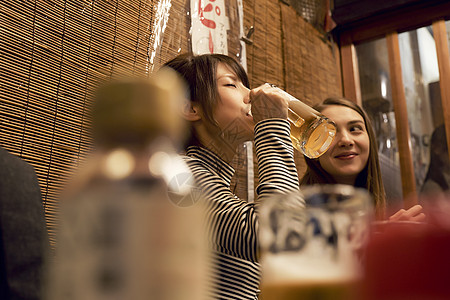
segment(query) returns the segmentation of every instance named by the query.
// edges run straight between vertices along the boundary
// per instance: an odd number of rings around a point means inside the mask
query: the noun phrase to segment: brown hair
[[[365,111],[355,103],[349,100],[342,98],[327,98],[321,103],[313,107],[318,111],[322,111],[327,107],[331,105],[338,105],[347,107],[354,110],[363,117],[368,134],[370,144],[368,161],[365,167],[358,175],[355,183],[355,187],[366,188],[373,197],[377,218],[384,218],[385,210],[385,192],[381,176],[378,154],[377,142],[374,131],[369,118]],[[336,183],[332,176],[323,169],[320,164],[318,159],[310,159],[305,157],[307,168],[306,172],[300,181],[300,185],[325,184],[332,184]]]
[[[213,119],[213,112],[219,100],[217,85],[216,71],[218,63],[223,63],[229,67],[247,88],[249,88],[249,81],[246,72],[240,64],[234,58],[220,54],[211,54],[195,55],[191,53],[184,53],[165,63],[163,67],[170,67],[179,73],[188,85],[190,93],[190,100],[200,106],[207,121],[217,126],[217,122]],[[191,128],[191,135],[188,139],[185,148],[191,145],[200,145],[195,133]]]

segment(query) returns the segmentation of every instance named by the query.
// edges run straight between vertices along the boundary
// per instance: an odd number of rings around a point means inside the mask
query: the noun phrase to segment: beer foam
[[[285,283],[302,281],[306,283],[311,282],[319,283],[324,282],[347,282],[359,279],[359,271],[356,265],[352,262],[347,260],[339,262],[337,261],[331,261],[327,258],[313,257],[304,256],[297,253],[285,253],[281,254],[266,254],[262,259],[263,283]]]

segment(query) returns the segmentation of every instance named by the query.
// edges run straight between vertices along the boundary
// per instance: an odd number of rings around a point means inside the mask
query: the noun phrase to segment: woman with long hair
[[[372,197],[374,204],[377,219],[384,219],[386,207],[385,194],[379,162],[376,137],[368,115],[362,108],[352,101],[342,98],[327,98],[321,103],[313,107],[337,124],[337,132],[334,140],[327,152],[317,159],[305,158],[307,169],[299,185],[326,184],[345,184],[366,189]],[[419,204],[407,210],[401,209],[388,219],[392,220],[403,220],[422,221],[425,217]]]

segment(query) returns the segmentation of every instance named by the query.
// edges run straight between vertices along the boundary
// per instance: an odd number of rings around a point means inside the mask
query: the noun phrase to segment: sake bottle
[[[54,260],[50,266],[46,295],[48,299],[100,300],[105,299],[204,299],[203,279],[206,250],[201,221],[202,209],[192,175],[184,162],[176,154],[186,127],[176,111],[185,99],[186,92],[179,78],[174,73],[164,70],[149,79],[142,80],[134,79],[112,82],[98,89],[92,111],[92,123],[95,151],[70,183],[61,204],[60,226],[58,230]]]

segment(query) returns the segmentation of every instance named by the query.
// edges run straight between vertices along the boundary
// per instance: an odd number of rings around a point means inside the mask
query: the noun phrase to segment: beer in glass
[[[262,278],[260,299],[267,300],[311,299],[332,300],[350,300],[357,299],[358,288],[361,277],[361,267],[358,255],[367,242],[370,230],[370,220],[372,211],[370,198],[365,190],[357,189],[351,186],[337,185],[310,186],[287,195],[278,195],[266,200],[261,204],[260,213],[260,240],[262,252],[261,262],[262,266]]]
[[[322,114],[303,102],[297,99],[285,91],[280,89],[274,85],[270,84],[273,87],[278,88],[286,97],[289,101],[288,119],[291,124],[291,139],[295,148],[309,158],[317,158],[323,154],[330,146],[336,134],[336,125]]]

